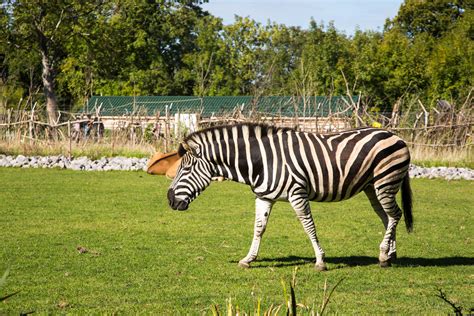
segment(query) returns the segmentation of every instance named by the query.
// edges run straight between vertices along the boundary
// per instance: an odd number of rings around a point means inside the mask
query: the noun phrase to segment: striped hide
[[[171,209],[186,210],[190,203],[209,185],[212,177],[221,176],[250,186],[256,197],[256,211],[254,236],[249,252],[239,263],[242,267],[249,267],[250,263],[256,259],[261,239],[274,203],[280,200],[288,201],[295,211],[311,241],[315,252],[317,270],[326,270],[323,250],[317,237],[315,225],[311,213],[309,201],[328,202],[335,202],[347,199],[363,191],[368,197],[373,208],[381,219],[385,229],[385,234],[380,246],[379,260],[381,266],[389,266],[396,256],[396,227],[402,215],[395,198],[401,187],[403,212],[408,231],[412,230],[413,223],[411,205],[411,193],[408,174],[410,159],[409,151],[404,141],[392,133],[382,129],[365,128],[329,134],[318,134],[299,132],[293,129],[281,128],[255,124],[243,124],[215,127],[196,132],[185,138],[178,151],[182,161],[175,178],[168,191],[168,198]]]

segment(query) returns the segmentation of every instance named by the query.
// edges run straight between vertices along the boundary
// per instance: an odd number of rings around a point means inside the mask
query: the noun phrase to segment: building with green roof
[[[342,96],[327,97],[317,96],[306,97],[286,96],[265,96],[261,97],[245,96],[209,96],[205,97],[185,96],[92,96],[85,105],[83,112],[97,114],[103,117],[113,117],[135,115],[154,117],[168,115],[173,116],[178,113],[188,113],[199,114],[201,118],[206,118],[227,116],[237,112],[245,116],[257,113],[271,117],[324,117],[337,112],[339,116],[352,116],[352,105],[358,101],[357,95],[351,98]]]

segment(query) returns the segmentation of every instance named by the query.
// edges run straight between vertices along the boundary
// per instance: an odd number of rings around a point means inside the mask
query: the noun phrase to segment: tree
[[[15,53],[8,57],[8,63],[13,64],[18,60],[18,73],[23,72],[26,67],[20,63],[40,60],[41,69],[40,80],[50,123],[56,122],[60,102],[62,108],[71,103],[81,103],[93,92],[106,90],[116,93],[134,93],[133,89],[138,89],[140,93],[166,94],[171,93],[190,93],[193,84],[176,82],[174,76],[182,65],[182,57],[185,52],[193,49],[193,39],[195,35],[192,29],[198,17],[206,15],[198,5],[207,1],[197,0],[157,1],[71,0],[8,0],[2,2],[2,12],[11,12],[9,27],[9,48],[14,48]],[[38,58],[23,58],[34,51]]]
[[[237,16],[235,22],[231,25],[224,26],[223,41],[224,46],[222,48],[227,56],[224,67],[225,71],[224,76],[226,84],[221,94],[234,95],[249,95],[255,92],[254,87],[262,78],[264,71],[262,65],[262,57],[268,37],[264,27],[259,23],[247,17],[241,17]]]
[[[1,37],[0,44],[0,81],[3,85],[6,83],[8,75],[7,76],[8,70],[5,59],[7,48],[8,50],[7,40],[9,36],[9,16],[7,12],[4,0],[0,4],[0,39]]]
[[[306,38],[306,33],[298,27],[289,27],[275,23],[267,26],[268,40],[262,57],[264,76],[263,80],[264,84],[262,93],[269,95],[291,95],[295,94],[294,87],[290,84],[293,75],[296,69],[301,66],[300,62],[302,53]]]
[[[222,79],[225,77],[223,65],[225,64],[226,56],[222,37],[223,27],[221,19],[209,15],[198,20],[196,27],[195,49],[189,52],[183,56],[183,62],[187,65],[180,70],[178,75],[183,81],[194,81],[193,94],[199,96],[214,95],[218,95],[223,84]]]
[[[318,25],[313,19],[310,24],[310,28],[306,36],[306,40],[301,57],[304,70],[308,72],[313,86],[310,93],[314,95],[324,95],[345,94],[346,90],[343,73],[345,74],[346,78],[352,79],[352,72],[349,66],[350,53],[349,48],[349,39],[342,34],[338,32],[333,23],[330,22],[326,30],[324,25]],[[301,81],[301,74],[294,74],[297,81]]]
[[[88,24],[87,21],[98,6],[102,5],[102,0],[90,1],[56,0],[49,1],[33,0],[10,0],[8,3],[8,10],[12,12],[12,33],[11,38],[12,44],[18,47],[20,51],[34,51],[38,53],[41,59],[42,73],[41,77],[49,122],[54,125],[57,121],[58,103],[55,88],[55,79],[58,65],[65,56],[65,44],[73,38],[77,36],[83,36],[83,32]]]
[[[396,17],[385,27],[397,27],[409,37],[413,38],[420,34],[425,33],[434,38],[440,38],[450,27],[455,21],[462,17],[466,9],[473,6],[470,0],[465,1],[463,0],[407,0],[401,5]]]
[[[386,23],[383,41],[381,47],[382,54],[380,58],[381,61],[388,61],[388,78],[386,82],[385,89],[391,101],[403,94],[403,90],[414,92],[434,105],[437,98],[448,98],[453,101],[467,94],[472,87],[473,39],[473,14],[474,4],[470,1],[462,1],[436,0],[432,1],[420,0],[406,0],[393,20]]]
[[[207,14],[192,1],[144,1],[126,0],[114,4],[111,17],[107,22],[107,32],[105,37],[110,40],[109,52],[117,57],[108,60],[108,65],[113,64],[109,72],[103,72],[96,84],[94,92],[113,95],[122,94],[129,95],[142,94],[174,95],[185,94],[192,94],[194,83],[192,79],[185,75],[183,69],[187,66],[183,59],[188,54],[196,50],[197,25],[199,20],[204,18]]]
[[[378,58],[380,46],[384,36],[379,32],[357,30],[351,42],[350,50],[352,71],[354,75],[353,83],[358,91],[362,91],[364,95],[368,96],[369,103],[374,107],[382,108],[385,102],[384,97],[384,88],[383,83],[386,79],[387,73],[384,68],[384,62]]]
[[[473,67],[474,63],[474,10],[468,10],[460,20],[448,30],[442,38],[437,41],[432,53],[427,63],[426,73],[428,78],[430,78],[430,84],[427,90],[427,94],[434,100],[442,98],[454,102],[466,96],[474,86],[474,71]]]
[[[472,1],[450,0],[406,0],[395,18],[387,21],[383,32],[358,32],[353,36],[347,36],[336,29],[332,23],[325,26],[312,21],[308,30],[271,23],[263,25],[249,18],[237,17],[233,24],[224,26],[221,19],[211,15],[199,6],[204,0],[50,0],[0,0],[0,88],[2,94],[18,98],[27,96],[33,102],[33,96],[42,89],[50,120],[56,123],[58,106],[66,110],[70,104],[81,105],[93,94],[116,95],[329,95],[346,94],[346,83],[367,95],[371,105],[388,110],[402,95],[413,94],[428,101],[438,98],[460,99],[472,89],[474,24]]]

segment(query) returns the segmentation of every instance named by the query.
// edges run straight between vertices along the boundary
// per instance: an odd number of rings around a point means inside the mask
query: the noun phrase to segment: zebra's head
[[[179,148],[178,153],[182,160],[176,174],[175,178],[171,184],[167,194],[170,207],[175,210],[186,210],[191,202],[210,184],[212,176],[214,175],[214,169],[213,164],[203,157],[201,148],[198,144],[191,140],[188,140],[181,144]]]

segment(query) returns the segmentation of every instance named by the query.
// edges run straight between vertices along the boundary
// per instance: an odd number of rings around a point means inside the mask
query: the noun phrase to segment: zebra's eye
[[[182,170],[186,172],[189,172],[191,168],[190,166],[182,166]]]
[[[183,159],[182,164],[182,169],[187,170],[189,170],[191,167],[193,163],[190,154],[188,154],[188,156]]]

